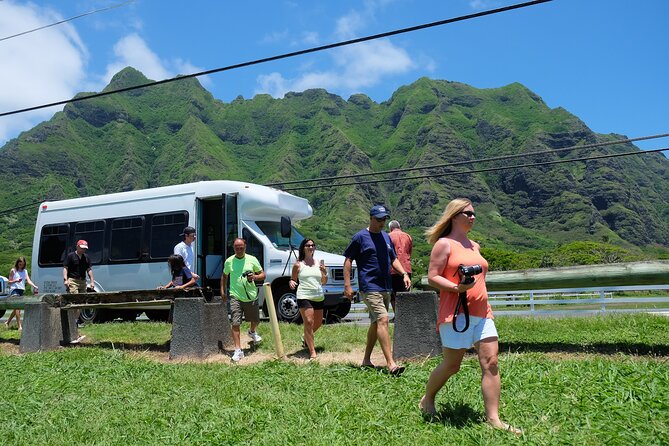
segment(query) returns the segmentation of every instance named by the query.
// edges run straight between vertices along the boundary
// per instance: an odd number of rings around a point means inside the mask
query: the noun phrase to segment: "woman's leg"
[[[498,338],[489,338],[479,341],[475,347],[478,353],[479,361],[482,373],[481,386],[487,420],[492,423],[499,422],[499,414],[498,412],[499,406],[501,382],[498,367]]]
[[[20,310],[16,309],[14,311],[17,323],[17,327],[20,332],[22,330],[22,326],[20,314]]]
[[[323,314],[324,310],[322,309],[314,309],[314,313],[313,316],[314,320],[313,325],[313,330],[314,334],[322,325],[323,321]]]
[[[438,392],[445,384],[450,377],[458,372],[463,358],[466,351],[465,349],[457,349],[443,348],[443,360],[432,372],[426,385],[425,395],[421,399],[419,406],[422,411],[431,415],[436,415],[435,399]]]
[[[498,338],[495,337],[482,340],[475,344],[478,355],[482,373],[481,386],[487,421],[493,427],[506,430],[518,434],[523,433],[518,429],[513,427],[501,421],[499,417],[499,409],[501,382],[498,364]]]
[[[314,309],[310,307],[306,308],[300,308],[300,312],[302,316],[303,321],[304,335],[304,340],[310,353],[310,358],[315,358],[316,354],[314,344]]]

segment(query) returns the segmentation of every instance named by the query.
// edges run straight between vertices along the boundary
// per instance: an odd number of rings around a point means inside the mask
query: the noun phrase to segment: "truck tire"
[[[277,316],[278,320],[293,323],[301,323],[301,317],[297,303],[297,299],[294,291],[287,287],[278,289],[279,292],[275,294],[276,302],[275,301]]]

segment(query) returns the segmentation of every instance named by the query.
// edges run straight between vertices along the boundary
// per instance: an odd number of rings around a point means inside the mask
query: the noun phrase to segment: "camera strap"
[[[460,333],[465,332],[469,328],[470,320],[467,301],[467,295],[466,291],[459,293],[452,322],[454,331]],[[461,308],[462,308],[465,319],[465,325],[462,330],[458,330],[456,322]]]

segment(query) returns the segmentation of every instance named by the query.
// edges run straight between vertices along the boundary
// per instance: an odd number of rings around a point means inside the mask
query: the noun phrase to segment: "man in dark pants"
[[[389,217],[389,213],[384,206],[376,205],[370,209],[370,222],[368,227],[355,234],[345,251],[344,274],[345,295],[351,300],[354,294],[351,285],[352,262],[356,261],[360,292],[364,301],[368,308],[371,322],[367,335],[365,354],[361,366],[366,367],[374,367],[371,361],[371,354],[375,345],[378,340],[387,363],[389,373],[397,375],[401,374],[405,368],[396,364],[392,356],[388,322],[388,306],[392,289],[390,273],[391,266],[403,275],[405,287],[409,289],[411,285],[408,275],[396,257],[394,247],[387,233],[383,231],[386,221]]]
[[[63,276],[66,292],[73,294],[86,293],[87,291],[86,274],[90,279],[91,288],[94,288],[94,279],[90,259],[87,255],[88,243],[84,240],[79,240],[76,245],[76,250],[68,255],[64,262]],[[82,335],[71,343],[78,343],[86,337]],[[75,310],[75,320],[79,319],[79,310]]]

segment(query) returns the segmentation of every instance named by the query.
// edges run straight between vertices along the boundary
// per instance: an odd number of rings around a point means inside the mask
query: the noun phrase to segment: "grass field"
[[[410,363],[404,375],[396,379],[382,372],[364,371],[355,366],[361,360],[365,326],[328,325],[316,336],[322,362],[306,362],[299,346],[300,326],[281,325],[288,361],[270,360],[272,347],[268,324],[261,325],[261,333],[267,341],[241,365],[232,365],[223,355],[206,362],[170,362],[167,358],[170,325],[157,323],[117,323],[86,327],[81,331],[89,337],[83,345],[54,352],[17,355],[18,331],[0,328],[0,385],[5,391],[0,403],[0,444],[239,444],[268,445],[301,444],[325,445],[558,444],[668,445],[669,401],[669,318],[637,314],[582,318],[542,319],[500,317],[496,319],[501,338],[502,418],[525,430],[520,438],[488,428],[483,422],[479,366],[474,356],[467,356],[461,369],[437,398],[440,420],[425,421],[416,408],[428,376],[439,359]]]

